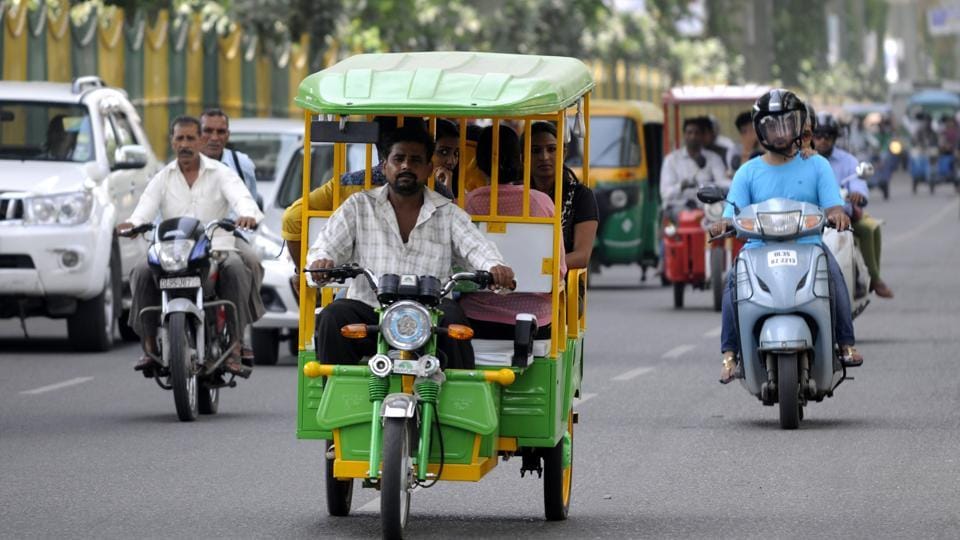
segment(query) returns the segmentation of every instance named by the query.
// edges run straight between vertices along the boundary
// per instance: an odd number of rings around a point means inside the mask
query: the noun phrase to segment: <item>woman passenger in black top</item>
[[[566,264],[569,269],[586,268],[589,263],[598,226],[598,206],[592,190],[580,182],[572,170],[564,165],[562,191],[561,218],[566,256]],[[533,188],[546,193],[553,199],[555,192],[555,165],[558,140],[556,127],[550,122],[536,122],[531,126],[532,180],[531,184]]]

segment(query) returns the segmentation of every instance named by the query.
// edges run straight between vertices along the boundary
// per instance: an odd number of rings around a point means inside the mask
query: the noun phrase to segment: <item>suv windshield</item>
[[[301,147],[290,159],[275,199],[275,204],[281,208],[286,208],[302,196],[303,151]],[[311,189],[316,189],[331,179],[333,168],[333,144],[316,144],[312,146],[311,177]],[[363,170],[365,166],[365,144],[349,144],[347,152],[347,171]],[[374,148],[372,160],[373,165],[378,163],[377,153]]]
[[[256,181],[273,181],[275,177],[278,158],[286,153],[288,148],[300,145],[300,136],[296,134],[270,133],[231,132],[229,147],[249,155],[256,168]]]
[[[56,103],[0,101],[0,159],[82,162],[94,160],[94,150],[90,116],[86,106]]]
[[[636,123],[632,118],[618,116],[592,116],[590,120],[590,167],[635,167],[640,165],[641,157],[639,138]],[[571,154],[565,162],[570,166],[578,166],[582,164],[582,150],[580,146],[581,142],[571,149]]]

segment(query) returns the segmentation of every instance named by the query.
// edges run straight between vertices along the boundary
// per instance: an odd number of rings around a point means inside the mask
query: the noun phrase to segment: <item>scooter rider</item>
[[[893,292],[882,280],[879,273],[881,245],[880,223],[860,208],[868,204],[869,189],[865,181],[857,176],[858,161],[853,155],[835,146],[839,133],[839,126],[835,118],[827,113],[820,113],[818,120],[818,125],[814,131],[814,142],[819,153],[828,160],[841,187],[848,190],[848,202],[844,209],[851,218],[853,232],[857,240],[871,279],[870,288],[881,298],[893,298]]]
[[[661,168],[660,191],[664,214],[672,221],[676,221],[677,213],[692,200],[692,188],[712,183],[725,187],[730,185],[726,175],[726,168],[723,161],[717,153],[704,150],[704,122],[709,121],[705,118],[686,118],[683,123],[684,147],[674,150],[665,158]]]
[[[761,158],[748,161],[737,171],[727,198],[728,204],[724,212],[725,219],[711,225],[710,233],[714,236],[721,234],[731,226],[730,220],[735,216],[734,206],[741,208],[777,197],[812,203],[822,208],[827,218],[839,231],[850,227],[850,218],[844,213],[838,185],[826,160],[816,155],[805,159],[798,155],[807,108],[794,93],[784,89],[773,89],[759,98],[753,107],[753,121],[759,141],[767,151]],[[829,250],[823,249],[827,256],[833,299],[833,316],[837,342],[840,346],[844,364],[851,367],[861,365],[864,359],[856,350],[848,293],[839,266]],[[721,345],[723,364],[720,381],[725,384],[735,379],[736,357],[738,347],[733,300],[733,282],[736,273],[731,272],[723,295]],[[807,237],[797,241],[807,243],[820,243],[819,237]],[[760,241],[750,240],[743,249],[759,247]]]

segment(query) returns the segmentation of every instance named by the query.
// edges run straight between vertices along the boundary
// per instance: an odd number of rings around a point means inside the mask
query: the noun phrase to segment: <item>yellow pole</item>
[[[523,193],[523,205],[522,216],[525,218],[530,217],[530,192],[532,165],[533,158],[531,153],[532,121],[529,117],[525,119],[524,134],[524,142],[523,153],[524,157],[523,184],[524,188]]]
[[[492,127],[493,131],[492,138],[491,176],[490,207],[490,216],[498,216],[499,157],[500,123],[500,118],[494,118]]]
[[[304,111],[304,149],[302,179],[302,192],[303,202],[301,206],[301,216],[300,251],[299,255],[300,267],[303,271],[306,262],[309,240],[309,204],[311,157],[311,115],[309,111]],[[306,287],[306,273],[301,270],[299,284],[300,292],[300,317],[299,348],[306,349],[306,345],[313,334],[313,307],[315,303],[315,290]]]

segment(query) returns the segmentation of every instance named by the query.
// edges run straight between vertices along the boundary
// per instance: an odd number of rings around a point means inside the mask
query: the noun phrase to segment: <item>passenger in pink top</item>
[[[552,310],[551,295],[546,293],[513,293],[501,295],[490,292],[463,293],[458,303],[470,320],[476,339],[514,339],[515,316],[519,313],[528,313],[537,317],[538,331],[535,339],[549,339]],[[523,187],[520,183],[522,165],[519,136],[508,126],[500,126],[498,205],[498,216],[521,216],[523,207]],[[487,185],[471,191],[466,196],[465,210],[472,215],[489,215],[491,187]],[[477,148],[477,165],[489,178],[491,169],[492,128],[488,127],[482,131]],[[547,194],[530,189],[530,217],[554,217],[554,203]],[[561,273],[566,274],[565,258],[561,252]]]

